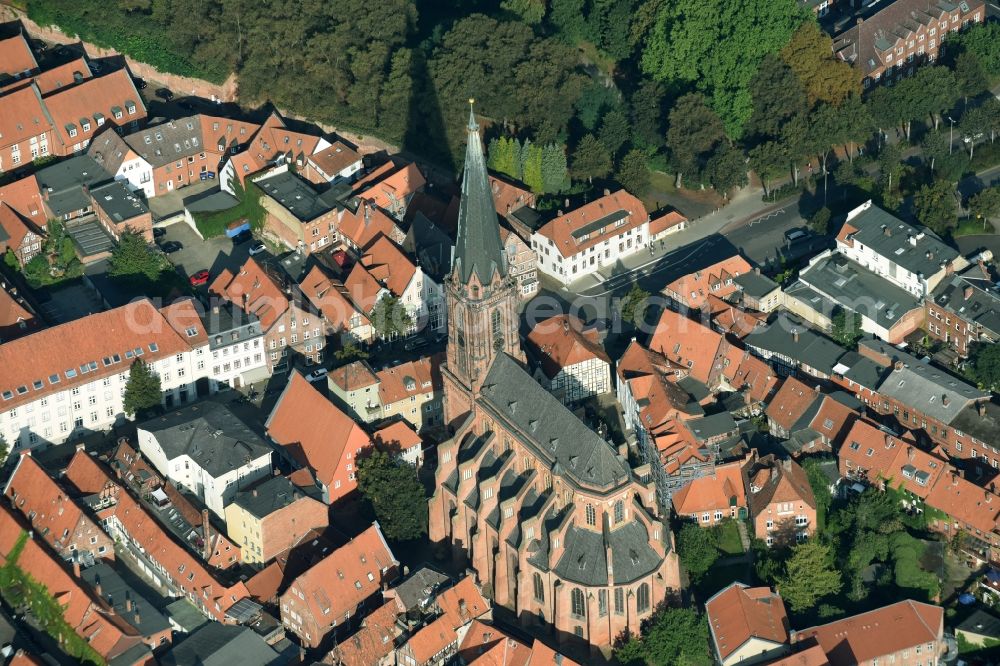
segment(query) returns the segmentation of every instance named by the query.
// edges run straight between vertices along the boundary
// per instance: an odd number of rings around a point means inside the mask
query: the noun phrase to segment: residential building
[[[934,291],[924,301],[926,309],[926,331],[931,338],[947,344],[961,357],[967,357],[972,344],[1000,342],[1000,290],[994,282],[983,264],[978,264],[957,275],[951,276],[942,281]]]
[[[526,338],[528,354],[532,362],[536,379],[566,405],[574,404],[593,396],[606,393],[612,390],[610,376],[610,359],[600,343],[600,334],[596,328],[585,328],[581,319],[571,315],[557,315],[536,324]]]
[[[207,376],[205,335],[191,300],[182,300],[159,310],[147,299],[41,330],[31,335],[0,344],[0,367],[4,368],[0,399],[0,432],[13,450],[60,443],[76,434],[107,429],[125,417],[122,398],[131,362],[140,357],[159,375],[166,407],[195,399],[197,379]]]
[[[125,581],[117,571],[106,563],[100,562],[81,570],[81,577],[88,583],[95,597],[104,600],[117,616],[133,628],[150,650],[156,650],[169,644],[172,639],[172,629],[170,623],[150,601]]]
[[[268,368],[271,373],[286,372],[295,365],[297,357],[302,357],[306,366],[322,363],[327,331],[326,323],[318,311],[287,284],[287,280],[273,270],[266,270],[254,257],[250,257],[235,274],[224,268],[209,287],[209,293],[224,298],[244,312],[256,316],[264,332]]]
[[[968,261],[928,229],[909,225],[876,206],[869,200],[848,213],[847,219],[837,236],[836,252],[855,262],[869,271],[908,292],[915,298],[924,299],[949,274],[967,267]]]
[[[642,250],[649,244],[649,216],[641,201],[624,190],[612,193],[606,189],[603,196],[569,213],[561,214],[535,231],[530,241],[537,256],[539,270],[565,285],[604,268],[613,266],[621,260]]]
[[[784,438],[782,444],[793,456],[832,451],[841,444],[847,432],[857,419],[861,418],[862,403],[852,395],[842,391],[834,391],[828,394],[820,393],[818,383],[811,386],[794,377],[788,377],[770,402],[765,412],[768,418],[769,432],[776,437]]]
[[[774,544],[782,545],[805,540],[817,529],[815,497],[805,472],[797,463],[789,458],[779,459],[770,453],[744,467],[745,485],[748,491],[748,503],[755,534],[770,546]]]
[[[66,469],[65,479],[92,509],[108,534],[128,550],[144,573],[153,577],[169,596],[185,596],[194,606],[208,617],[218,621],[232,621],[226,613],[237,601],[248,596],[245,584],[237,579],[233,580],[223,571],[209,569],[202,563],[202,559],[176,541],[142,504],[113,479],[109,471],[96,458],[79,448]]]
[[[488,176],[496,213],[502,218],[507,218],[523,207],[534,209],[536,205],[536,195],[521,184],[509,181],[493,175]]]
[[[228,153],[228,158],[223,157],[219,176],[220,186],[223,191],[235,194],[237,185],[245,186],[247,178],[270,167],[288,165],[301,171],[305,168],[307,157],[323,150],[332,144],[322,137],[292,130],[275,110],[262,125],[239,123],[223,118],[212,118],[211,130],[206,129],[208,146],[216,145],[220,153]]]
[[[639,625],[681,580],[670,530],[658,508],[654,483],[588,427],[526,372],[518,332],[518,289],[504,255],[478,124],[470,109],[455,254],[446,288],[449,311],[447,361],[441,370],[445,395],[444,422],[455,428],[453,436],[439,444],[434,493],[429,502],[429,539],[450,555],[455,565],[473,568],[481,585],[491,587],[493,603],[511,610],[526,625],[552,628],[562,639],[596,646],[607,645],[625,630],[638,631]]]
[[[832,329],[835,315],[839,312],[851,313],[857,318],[860,331],[873,335],[894,344],[902,343],[908,335],[923,325],[924,315],[922,299],[838,253],[827,250],[812,259],[807,267],[800,272],[798,280],[784,290],[784,307],[829,334]]]
[[[672,209],[660,214],[651,217],[649,225],[650,242],[662,241],[669,235],[687,228],[689,220],[677,210]]]
[[[366,360],[358,360],[331,370],[327,377],[329,391],[347,411],[354,420],[369,423],[378,422],[382,417],[382,407],[379,392],[380,379],[376,372]]]
[[[354,492],[357,486],[355,466],[357,455],[371,446],[371,439],[364,429],[324,396],[298,372],[294,372],[275,405],[265,425],[269,438],[282,447],[284,454],[298,465],[312,470],[322,494],[323,501],[329,504]]]
[[[868,421],[858,421],[851,429],[838,453],[839,465],[841,476],[852,481],[860,481],[884,489],[902,490],[909,499],[904,501],[911,507],[922,511],[922,502],[926,500],[940,477],[947,472],[948,465],[945,461],[919,448],[916,442],[908,432],[899,436]]]
[[[72,571],[68,570],[69,565],[54,555],[42,543],[30,537],[29,526],[21,522],[7,506],[0,506],[0,556],[6,564],[11,564],[52,591],[62,610],[62,620],[103,659],[125,666],[146,666],[153,663],[150,651],[134,628],[114,614],[114,610],[101,599],[95,596],[80,579],[80,563],[74,563]],[[13,552],[23,541],[23,546],[18,553]]]
[[[238,492],[225,509],[226,530],[230,539],[241,547],[242,561],[249,563],[266,563],[294,545],[309,531],[315,529],[322,531],[329,523],[328,506],[297,487],[285,476],[274,476]]]
[[[825,337],[815,332],[800,320],[785,313],[780,314],[766,326],[758,327],[743,338],[743,342],[752,353],[769,363],[776,373],[783,376],[800,373],[822,381],[829,380],[839,360],[846,354],[847,350]]]
[[[383,171],[376,171],[354,183],[354,192],[361,199],[386,212],[396,221],[403,221],[410,202],[416,193],[422,191],[426,181],[418,166],[411,162],[400,166],[392,165]]]
[[[513,230],[501,225],[501,238],[507,257],[508,264],[511,272],[517,282],[522,298],[528,299],[538,292],[540,285],[538,279],[537,258],[530,244],[530,237],[526,240]]]
[[[425,625],[414,632],[396,650],[397,663],[412,666],[443,666],[458,652],[459,646],[474,624],[482,620],[491,620],[491,606],[471,576],[466,576],[454,586],[447,588],[437,594],[427,613],[432,618]]]
[[[689,481],[673,494],[672,499],[673,508],[679,517],[693,520],[702,527],[711,527],[729,519],[746,519],[748,514],[747,494],[744,487],[743,468],[750,462],[749,458],[717,465],[707,474]]]
[[[889,663],[911,666],[936,662],[945,649],[944,632],[944,611],[941,607],[911,600],[904,600],[884,607],[792,633],[792,645],[818,645],[826,654],[830,666],[872,666]]]
[[[111,179],[110,175],[88,154],[80,154],[54,163],[37,171],[35,176],[39,190],[39,195],[42,199],[49,218],[67,221],[81,219],[93,213],[93,202],[89,195],[89,188],[97,186]]]
[[[49,475],[31,455],[31,449],[22,450],[13,472],[4,487],[3,493],[31,526],[61,559],[90,563],[97,559],[115,559],[114,543],[100,527],[68,494],[59,482]]]
[[[410,259],[398,244],[386,236],[380,234],[364,248],[360,255],[355,271],[362,265],[376,282],[398,300],[406,310],[412,322],[411,331],[427,330],[434,333],[442,332],[446,324],[447,313],[441,286]]]
[[[360,172],[363,165],[362,157],[357,151],[338,140],[334,142],[327,147],[307,157],[303,174],[305,178],[314,183],[321,184],[329,183],[334,184],[344,181],[351,182]]]
[[[724,299],[736,292],[739,288],[734,279],[742,274],[751,273],[753,269],[746,259],[737,254],[687,275],[683,275],[665,286],[662,291],[676,309],[703,309],[709,294]]]
[[[395,654],[396,640],[403,634],[403,629],[397,621],[399,611],[395,602],[391,600],[386,602],[363,618],[359,629],[352,635],[338,642],[324,662],[342,666],[390,666],[395,664]]]
[[[788,618],[782,598],[768,587],[751,587],[739,582],[734,582],[710,598],[704,605],[709,626],[714,656],[721,666],[749,665],[772,660],[789,652],[790,631]]]
[[[164,477],[194,493],[216,516],[225,517],[225,506],[231,502],[239,491],[257,480],[270,474],[272,467],[270,446],[226,406],[215,401],[200,401],[137,425],[139,449]]]
[[[44,327],[43,323],[30,303],[18,293],[17,287],[8,284],[6,280],[0,278],[0,344],[23,336],[30,335]]]
[[[206,332],[211,359],[210,387],[213,392],[224,386],[239,388],[265,379],[270,376],[265,348],[266,344],[263,327],[255,314],[241,310],[231,302],[220,302],[202,313],[201,320]]]
[[[97,220],[113,239],[118,240],[126,230],[138,233],[149,243],[153,243],[153,220],[151,212],[143,200],[131,192],[120,181],[112,181],[89,190],[93,210]]]
[[[734,277],[734,282],[738,290],[741,304],[744,308],[766,313],[772,312],[783,303],[781,285],[761,274],[759,267],[755,267],[752,271],[740,274]]]
[[[19,27],[17,34],[0,38],[0,62],[2,62],[0,73],[5,84],[8,83],[8,79],[19,80],[30,76],[39,67],[33,52],[24,34]]]
[[[340,280],[329,276],[319,265],[313,267],[299,283],[299,288],[305,296],[322,315],[332,335],[338,336],[341,347],[348,344],[368,344],[374,339],[374,331],[369,318],[353,301],[345,284]]]
[[[383,419],[402,417],[418,432],[443,426],[443,401],[440,367],[443,360],[439,354],[387,367],[376,371],[365,361],[356,361],[331,371],[328,377],[329,390],[351,413],[354,418],[366,423],[374,423]]]
[[[333,241],[354,257],[359,257],[364,249],[381,234],[401,245],[405,240],[406,236],[393,218],[370,201],[356,197],[347,201],[339,211]]]
[[[850,27],[834,38],[833,47],[835,55],[858,68],[865,90],[884,81],[888,86],[906,76],[912,75],[915,67],[927,63],[933,64],[944,51],[946,38],[949,32],[954,32],[985,20],[985,3],[980,0],[971,0],[955,3],[945,0],[902,0],[885,6],[880,11]]]
[[[413,466],[420,467],[423,462],[423,441],[419,434],[404,420],[395,420],[373,431],[372,438],[375,446],[381,450],[386,451]]]
[[[285,628],[296,634],[305,646],[317,647],[326,635],[340,626],[349,625],[351,618],[358,614],[363,605],[378,594],[384,585],[397,578],[399,566],[381,532],[377,522],[372,526],[294,579],[280,598],[281,621]]]
[[[47,227],[47,218],[38,181],[34,175],[0,186],[0,253],[5,254],[11,251],[22,267],[40,252]]]
[[[264,230],[290,249],[306,253],[321,250],[335,240],[340,194],[335,188],[320,192],[307,181],[288,168],[286,164],[268,171],[265,175],[253,179],[254,184],[262,191],[261,204],[267,212]]]
[[[192,663],[202,666],[223,666],[236,663],[242,666],[277,666],[287,663],[287,657],[281,655],[249,626],[229,626],[210,621],[195,631],[177,645],[159,657],[160,666],[187,666]]]

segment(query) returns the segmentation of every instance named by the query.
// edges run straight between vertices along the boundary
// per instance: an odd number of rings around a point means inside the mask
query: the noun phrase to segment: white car
[[[249,255],[253,256],[263,252],[267,249],[265,244],[260,241],[256,241],[250,246],[249,251]]]
[[[328,370],[324,368],[318,368],[306,375],[307,381],[312,382],[320,381],[326,377],[328,373]]]

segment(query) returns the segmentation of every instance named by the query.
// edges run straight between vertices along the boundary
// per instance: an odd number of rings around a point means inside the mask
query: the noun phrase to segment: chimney
[[[560,208],[557,212],[557,217],[561,217],[564,215],[564,211],[561,209]]]
[[[761,275],[761,270],[759,266],[755,266],[753,270],[755,275]]]
[[[135,610],[134,617],[134,625],[137,626],[141,624],[141,616],[139,611],[137,607]]]
[[[915,454],[914,450],[912,446],[908,446],[907,449],[907,456],[908,460],[912,461],[914,459],[915,455]]]
[[[898,360],[894,362],[894,370],[896,371],[900,371],[903,369],[904,365],[902,361]]]
[[[133,609],[133,603],[129,593],[126,591],[125,601],[125,605],[126,611],[131,612]]]
[[[965,300],[969,300],[972,296],[974,292],[972,285],[966,285],[963,291],[964,297]]]
[[[888,226],[884,226],[883,228],[883,232],[884,236],[889,237],[893,236],[892,235],[892,231],[890,227]]]
[[[76,578],[81,578],[81,570],[79,561],[74,559],[73,564],[73,573]]]
[[[978,414],[981,418],[985,418],[987,410],[986,403],[985,401],[980,401],[982,402],[977,403],[977,408]]]
[[[256,488],[255,487],[252,491],[253,498],[258,496],[258,489]]]
[[[797,343],[799,340],[799,332],[797,328],[792,330],[792,338],[793,342]]]
[[[568,319],[563,320],[563,330],[567,333],[570,329],[570,325]]]
[[[950,400],[947,394],[942,394],[942,397],[941,402],[943,406],[947,406],[950,404]]]
[[[220,310],[219,305],[215,304],[217,305],[213,305],[212,310],[213,314],[219,314],[220,312]]]
[[[467,612],[466,603],[464,599],[460,599],[458,603],[458,608],[460,616],[463,620],[467,619]]]
[[[951,477],[952,475],[952,485],[957,485],[957,483],[959,476],[957,472],[953,471]]]
[[[81,442],[80,442],[75,445],[75,450],[79,452],[81,452],[85,451],[85,443]]]
[[[100,576],[95,576],[94,587],[96,596],[101,597],[102,595],[102,588]]]
[[[210,526],[208,514],[208,510],[203,508],[202,513],[203,549],[203,558],[207,561],[209,558],[211,553],[210,534]]]
[[[610,193],[610,189],[606,188],[603,190],[604,196],[610,196],[611,192]]]
[[[570,200],[567,198],[565,198],[564,201],[564,208],[568,209],[570,204]]]

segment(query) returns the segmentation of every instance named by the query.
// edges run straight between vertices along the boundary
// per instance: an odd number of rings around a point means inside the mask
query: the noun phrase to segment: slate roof
[[[747,345],[776,354],[786,356],[798,362],[829,374],[847,350],[812,330],[804,323],[786,315],[782,315],[768,325],[757,329],[744,338]],[[798,335],[797,341],[794,332]]]
[[[279,510],[288,506],[305,496],[302,491],[291,483],[287,477],[281,476],[273,476],[268,478],[262,483],[237,493],[233,499],[233,502],[251,514],[261,519]]]
[[[105,184],[91,188],[90,193],[95,205],[101,209],[117,224],[123,224],[132,219],[149,213],[149,209],[144,201],[133,193],[120,181],[112,181]]]
[[[608,531],[606,536],[597,531],[570,526],[564,536],[564,553],[554,568],[555,573],[566,580],[589,586],[608,585],[608,568],[607,555],[609,547],[611,551],[614,584],[627,584],[647,575],[657,568],[662,560],[648,544],[649,538],[643,525],[638,522],[631,522]]]
[[[1000,290],[987,279],[986,280],[977,264],[961,275],[956,275],[946,279],[936,288],[931,297],[936,305],[969,321],[980,325],[995,337],[1000,336]],[[966,298],[966,289],[969,289],[969,294]]]
[[[494,270],[502,277],[507,275],[507,264],[500,237],[499,225],[487,172],[481,139],[474,112],[470,107],[467,147],[464,168],[456,245],[453,264],[462,283],[467,283],[474,273],[482,285],[490,284]]]
[[[83,185],[91,186],[112,178],[90,155],[83,154],[59,161],[38,171],[36,177],[44,197],[47,191],[46,205],[55,217],[61,217],[66,214],[76,212],[91,206],[90,201],[83,189]]]
[[[126,144],[154,168],[166,165],[191,155],[206,151],[202,136],[202,124],[199,116],[191,116],[165,122],[122,137]]]
[[[203,401],[176,410],[138,425],[138,429],[152,433],[170,461],[185,454],[214,477],[218,477],[245,464],[248,460],[255,460],[272,452],[264,440],[225,406],[211,401]]]
[[[211,622],[202,627],[158,658],[161,666],[189,666],[193,664],[201,666],[269,666],[279,662],[279,655],[258,635],[251,629],[246,627],[226,625],[216,622]]]
[[[992,401],[983,401],[975,405],[970,405],[966,407],[951,421],[949,425],[995,448],[1000,446],[1000,405]],[[984,409],[982,415],[979,411],[980,406]]]
[[[766,276],[754,271],[749,271],[736,276],[732,279],[745,294],[753,298],[759,299],[769,294],[779,287],[778,284]]]
[[[586,426],[556,398],[542,387],[513,359],[504,353],[495,358],[484,382],[480,399],[499,413],[533,445],[541,459],[553,464],[553,473],[568,476],[579,484],[590,487],[606,488],[627,480],[630,474],[627,464],[609,444]]]
[[[869,202],[851,211],[837,239],[851,237],[891,261],[912,273],[929,277],[941,270],[942,264],[956,259],[959,255],[958,251],[945,244],[940,238],[928,229],[911,225]]]
[[[947,373],[904,352],[896,350],[896,359],[903,365],[898,369],[894,368],[884,375],[877,389],[880,394],[897,400],[901,403],[912,406],[927,415],[949,425],[972,401],[988,398],[989,394]]]
[[[96,564],[81,571],[81,576],[97,594],[96,587],[99,583],[101,590],[100,597],[114,607],[116,613],[146,637],[170,628],[170,623],[148,600],[129,585],[114,569],[101,560]],[[127,600],[131,601],[133,610],[127,610]]]
[[[336,191],[332,189],[320,193],[306,181],[293,173],[289,171],[277,173],[254,182],[269,197],[286,209],[299,220],[307,222],[315,219],[341,205],[336,196]]]
[[[393,587],[393,592],[405,610],[410,611],[426,600],[432,599],[438,588],[446,584],[449,580],[448,576],[426,566],[422,566],[414,572],[407,578]]]

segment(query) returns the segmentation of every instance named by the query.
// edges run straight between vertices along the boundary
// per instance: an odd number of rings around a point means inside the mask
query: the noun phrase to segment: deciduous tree
[[[776,141],[767,141],[752,149],[749,154],[750,165],[760,178],[766,195],[769,190],[771,181],[785,173],[790,159],[788,151],[783,143]]]
[[[984,226],[992,219],[1000,218],[1000,187],[997,186],[984,189],[970,197],[969,202],[970,213],[978,218],[983,220]]]
[[[913,205],[917,219],[925,226],[940,235],[946,234],[957,224],[957,211],[954,184],[947,181],[939,180],[929,185],[925,185],[914,194]]]
[[[370,317],[375,332],[383,339],[390,339],[404,335],[412,328],[414,323],[412,317],[399,299],[393,295],[385,294],[377,301]]]
[[[810,105],[820,102],[838,105],[849,97],[860,93],[858,70],[834,55],[831,38],[819,28],[818,24],[812,21],[807,21],[801,24],[781,51],[781,57],[794,72],[805,91]]]
[[[1000,345],[993,343],[984,342],[982,343],[975,343],[970,351],[973,372],[976,380],[980,385],[990,390],[1000,389]]]
[[[363,498],[371,504],[383,533],[389,539],[395,541],[408,541],[420,538],[427,533],[426,494],[417,477],[416,469],[406,463],[392,459],[386,452],[374,451],[370,455],[357,457],[357,472],[358,488]]]
[[[757,72],[751,82],[750,89],[753,101],[753,112],[747,125],[745,134],[752,139],[759,140],[767,138],[776,139],[780,136],[782,127],[789,118],[807,112],[808,106],[806,95],[799,80],[793,71],[778,55],[768,54],[763,59]]]
[[[712,528],[704,528],[695,523],[685,522],[678,533],[677,540],[678,555],[685,568],[695,581],[699,580],[713,565],[719,557],[718,538],[717,533]]]
[[[585,179],[590,183],[594,177],[603,178],[611,171],[611,160],[604,145],[591,134],[587,134],[582,138],[573,152],[570,164],[570,172],[573,177],[579,180]]]
[[[725,131],[719,118],[707,105],[704,97],[697,93],[690,93],[678,99],[669,115],[667,137],[667,146],[670,150],[677,169],[677,186],[682,187],[683,177],[686,173],[698,174],[716,149],[725,139]]]
[[[748,182],[746,157],[743,152],[734,146],[724,143],[706,163],[706,173],[710,182],[726,199],[733,188],[744,187]]]

